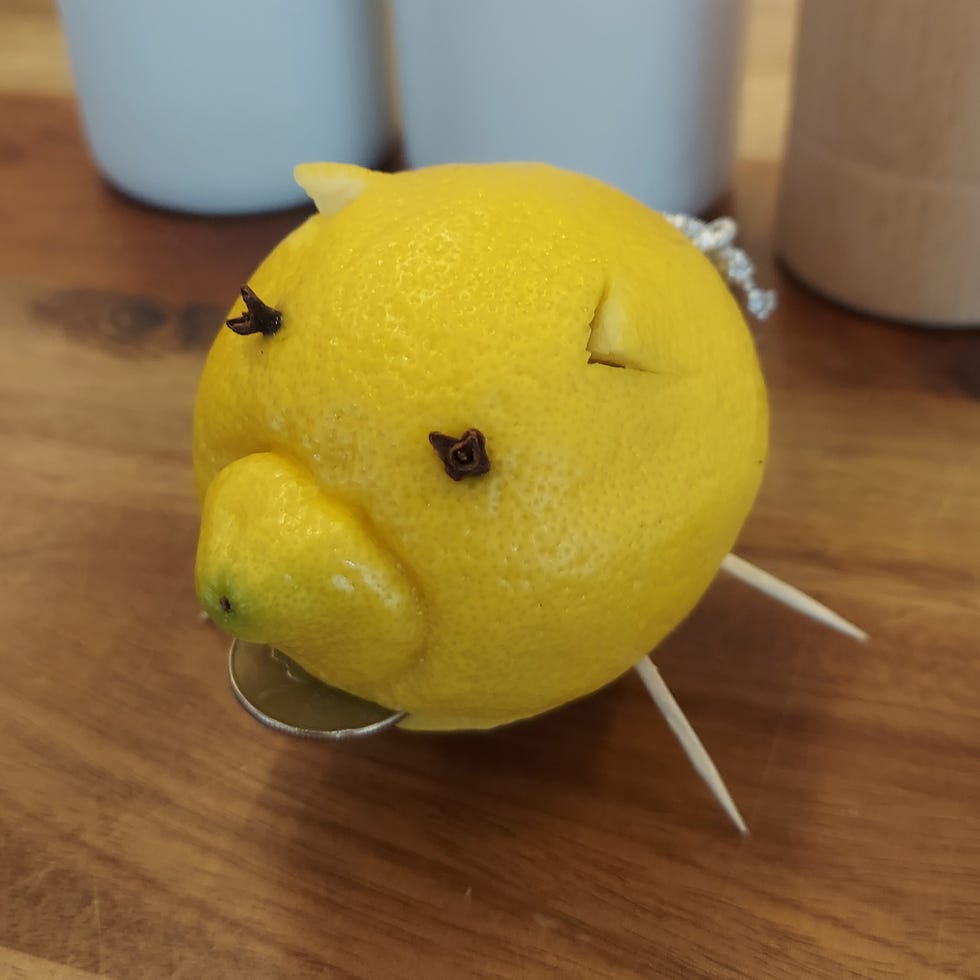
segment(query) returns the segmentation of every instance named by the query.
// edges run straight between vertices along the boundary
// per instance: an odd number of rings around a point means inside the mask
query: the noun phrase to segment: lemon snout
[[[204,609],[220,627],[239,639],[276,646],[313,674],[350,692],[374,698],[415,663],[423,651],[425,616],[415,588],[396,556],[378,540],[366,517],[341,501],[329,498],[300,465],[273,452],[245,456],[225,467],[212,482],[205,497],[195,573],[197,593]]]

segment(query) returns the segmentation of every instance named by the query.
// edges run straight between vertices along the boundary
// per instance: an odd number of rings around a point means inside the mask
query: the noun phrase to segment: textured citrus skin
[[[759,488],[768,426],[765,393],[751,338],[737,306],[712,264],[657,214],[599,182],[542,165],[449,166],[391,175],[320,163],[299,168],[299,178],[322,205],[334,195],[341,210],[312,217],[279,245],[249,280],[259,298],[282,312],[282,328],[272,337],[219,331],[203,372],[195,414],[194,461],[204,513],[196,582],[205,609],[230,633],[276,645],[321,679],[409,714],[409,728],[487,728],[541,712],[603,686],[647,653],[695,606],[735,539]],[[453,482],[427,440],[431,430],[458,436],[471,427],[483,432],[493,468],[484,476]],[[362,570],[338,587],[345,560]]]

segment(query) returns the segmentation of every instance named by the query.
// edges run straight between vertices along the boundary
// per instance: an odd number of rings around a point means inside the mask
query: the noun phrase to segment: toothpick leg
[[[636,665],[635,669],[653,700],[677,738],[689,759],[716,799],[741,833],[746,834],[748,829],[722,778],[698,736],[665,683],[656,666],[649,658],[645,657]]]
[[[733,554],[729,554],[722,561],[721,568],[732,576],[810,618],[822,623],[830,628],[863,642],[869,638],[867,633],[814,599],[794,587]]]

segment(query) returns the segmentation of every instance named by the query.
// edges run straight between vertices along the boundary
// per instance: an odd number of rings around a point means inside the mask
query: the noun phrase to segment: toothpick
[[[647,656],[634,666],[636,671],[657,707],[680,743],[688,758],[718,802],[742,834],[748,834],[748,829],[724,782],[706,749],[662,678],[656,666]]]
[[[867,641],[868,634],[824,605],[794,587],[733,554],[729,554],[722,561],[721,568],[732,576],[806,616],[861,642]]]

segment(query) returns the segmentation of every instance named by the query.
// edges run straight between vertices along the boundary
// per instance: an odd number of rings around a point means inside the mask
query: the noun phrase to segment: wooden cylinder
[[[976,0],[802,0],[793,111],[777,219],[776,248],[789,269],[806,284],[842,304],[885,317],[929,325],[980,326],[980,2]]]

